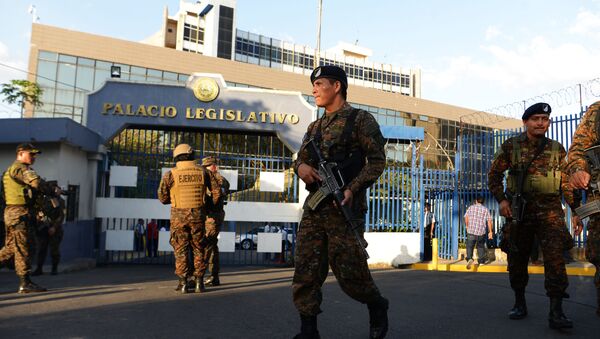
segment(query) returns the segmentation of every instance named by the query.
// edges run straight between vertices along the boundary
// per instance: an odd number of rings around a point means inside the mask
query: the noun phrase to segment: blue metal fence
[[[477,196],[484,196],[485,206],[489,209],[493,219],[494,231],[498,233],[504,220],[499,213],[498,204],[487,188],[489,170],[495,153],[505,140],[522,132],[522,128],[508,130],[465,130],[457,138],[457,150],[453,170],[424,169],[423,158],[417,154],[416,147],[412,147],[412,161],[409,165],[403,162],[389,161],[386,169],[380,178],[369,191],[369,207],[366,226],[366,231],[417,232],[423,233],[423,223],[424,203],[429,202],[436,217],[436,233],[440,258],[449,259],[458,257],[459,243],[466,243],[466,232],[463,216],[467,209],[474,201]],[[562,143],[566,150],[570,146],[572,136],[580,120],[580,113],[554,118],[547,136]],[[575,239],[575,246],[582,247],[586,239],[582,236]],[[567,224],[570,228],[570,211],[567,207]]]
[[[487,188],[487,175],[496,151],[506,139],[519,133],[522,129],[508,130],[464,130],[457,138],[457,148],[453,169],[447,170],[425,168],[423,156],[418,154],[417,144],[405,145],[405,152],[388,151],[388,163],[384,172],[368,192],[368,209],[366,219],[366,232],[423,232],[423,207],[426,202],[430,203],[437,220],[435,234],[438,239],[439,257],[446,259],[457,258],[459,245],[467,240],[462,216],[478,195],[482,195],[493,217],[495,232],[499,231],[503,219],[499,216],[498,206]],[[272,136],[258,136],[251,140],[237,140],[248,136],[232,136],[215,134],[208,138],[201,134],[177,131],[128,131],[123,140],[117,139],[110,145],[111,153],[110,161],[122,164],[134,164],[148,168],[135,189],[116,192],[116,196],[131,197],[154,197],[160,174],[155,168],[167,167],[170,160],[169,151],[180,138],[198,142],[197,148],[203,153],[219,155],[225,168],[239,169],[241,175],[242,188],[231,196],[235,200],[248,200],[290,202],[298,202],[298,179],[290,173],[284,193],[262,193],[253,184],[260,170],[265,169],[288,172],[291,161],[291,153]],[[547,137],[560,141],[568,150],[573,133],[580,119],[580,114],[554,118]],[[237,254],[223,263],[243,263],[254,262],[264,264],[264,260],[242,258]],[[137,151],[131,149],[131,145],[145,144],[147,140],[160,144],[156,150],[141,148]],[[243,231],[240,224],[235,226],[237,233],[243,233],[258,225],[245,225]],[[576,239],[576,246],[583,246],[585,240],[583,236]],[[119,226],[115,225],[106,229],[124,229],[119,220]],[[121,262],[125,259],[113,258],[109,262]],[[402,153],[402,157],[394,158],[396,153]],[[566,216],[570,221],[570,210]],[[254,149],[250,150],[248,145],[253,145]]]

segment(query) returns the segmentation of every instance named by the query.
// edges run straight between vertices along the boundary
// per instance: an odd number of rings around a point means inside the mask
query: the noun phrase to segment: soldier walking
[[[574,206],[573,195],[568,186],[568,179],[564,171],[566,151],[560,143],[545,136],[551,122],[550,118],[551,108],[547,103],[537,103],[526,109],[522,117],[526,131],[515,137],[507,139],[496,154],[489,172],[489,189],[500,204],[500,214],[508,219],[503,232],[504,238],[502,247],[508,254],[508,266],[510,283],[515,295],[515,304],[509,315],[509,319],[521,319],[527,316],[525,291],[528,281],[528,262],[534,235],[540,240],[544,258],[546,296],[550,298],[549,326],[554,329],[573,327],[572,321],[564,315],[562,308],[562,300],[569,297],[566,291],[568,283],[563,252],[573,246],[573,241],[565,225],[565,217],[561,202],[561,190],[569,206]],[[503,188],[504,170],[509,170],[506,194]]]
[[[175,273],[179,278],[179,282],[175,290],[186,294],[188,277],[193,276],[195,281],[195,292],[200,293],[205,291],[203,279],[206,269],[206,264],[204,259],[205,233],[205,222],[206,214],[204,202],[207,186],[210,190],[210,177],[204,168],[198,165],[194,158],[192,147],[187,144],[179,144],[173,151],[175,166],[162,177],[158,191],[158,199],[164,204],[171,204],[171,211],[170,242],[174,249],[175,263]],[[190,245],[193,253],[193,270],[189,269],[188,257]]]
[[[568,170],[571,187],[575,189],[588,189],[590,194],[587,195],[587,203],[600,199],[597,194],[592,194],[592,188],[589,186],[592,172],[589,164],[586,160],[584,151],[589,148],[600,144],[600,100],[591,105],[585,113],[581,122],[576,129],[568,155]],[[596,270],[594,282],[597,292],[597,308],[596,313],[600,317],[600,214],[592,214],[586,227],[588,232],[585,252],[587,260],[595,266]],[[579,221],[575,227],[575,235],[579,235],[582,231],[583,225]],[[594,168],[595,171],[599,171],[600,169]],[[594,178],[596,181],[600,178]]]
[[[0,266],[14,257],[15,263],[15,271],[20,280],[18,293],[42,292],[47,290],[32,282],[30,278],[31,268],[31,258],[35,233],[35,222],[34,195],[37,191],[48,195],[49,189],[45,181],[31,168],[38,154],[42,152],[31,144],[27,143],[18,145],[16,149],[16,159],[8,168],[2,177],[2,181],[6,204],[4,219],[6,230],[6,240],[5,245],[0,251]]]
[[[216,286],[220,285],[219,273],[220,269],[219,259],[218,236],[224,220],[225,214],[224,208],[225,200],[229,190],[229,182],[218,172],[217,159],[211,155],[202,159],[202,165],[210,175],[211,190],[207,190],[206,205],[207,216],[205,224],[206,236],[205,258],[210,272],[210,277],[205,280],[206,285]]]
[[[31,274],[34,276],[43,274],[43,265],[45,261],[49,246],[52,263],[51,274],[54,275],[58,274],[58,265],[60,261],[60,245],[64,234],[62,226],[65,216],[64,212],[65,206],[65,201],[59,196],[62,192],[58,186],[56,181],[48,181],[51,191],[56,192],[54,196],[43,196],[39,198],[40,202],[38,205],[37,220],[38,225],[37,232],[37,245],[38,249],[37,262],[37,269]]]
[[[317,316],[321,311],[320,306],[322,299],[321,288],[326,278],[329,265],[344,292],[354,299],[368,306],[370,321],[370,338],[384,338],[388,329],[388,300],[383,297],[372,279],[365,256],[356,237],[348,228],[340,210],[330,198],[313,210],[305,203],[297,240],[295,256],[295,270],[293,280],[293,300],[301,319],[301,332],[294,338],[320,338],[317,326]],[[310,139],[314,141],[327,161],[337,161],[346,179],[343,204],[351,206],[354,217],[362,225],[361,234],[364,230],[364,221],[367,208],[366,199],[366,190],[381,174],[385,166],[384,138],[374,117],[366,111],[353,108],[346,101],[348,83],[345,71],[337,66],[320,66],[311,73],[312,92],[317,106],[325,108],[323,117],[310,124],[293,167],[297,175],[306,183],[310,192],[307,202],[314,196],[316,189],[315,185],[323,179],[318,175],[316,159],[312,159],[306,147]]]

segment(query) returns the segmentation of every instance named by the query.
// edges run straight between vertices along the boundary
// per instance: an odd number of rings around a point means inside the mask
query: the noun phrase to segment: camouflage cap
[[[217,159],[213,156],[207,156],[202,159],[202,166],[207,167],[217,163]]]
[[[178,156],[178,155],[187,154],[191,154],[193,153],[193,149],[190,145],[186,144],[180,144],[176,146],[173,152],[173,156],[174,158]]]
[[[550,115],[551,113],[551,109],[550,105],[546,103],[541,102],[539,103],[534,104],[525,110],[522,116],[522,120],[528,120],[532,115],[539,114],[543,114]]]
[[[31,152],[29,153],[37,154],[42,153],[40,150],[30,143],[22,143],[17,146],[16,151],[17,154],[22,151]]]
[[[342,85],[346,88],[348,87],[348,84],[346,72],[341,68],[337,66],[330,65],[320,66],[314,69],[310,77],[313,84],[317,79],[324,78],[329,78],[335,80],[340,81]]]

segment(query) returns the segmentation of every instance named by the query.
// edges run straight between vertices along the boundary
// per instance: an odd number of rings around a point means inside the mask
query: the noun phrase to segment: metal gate
[[[228,196],[228,201],[267,202],[289,203],[298,202],[297,179],[290,169],[292,162],[292,152],[274,135],[265,133],[245,134],[232,132],[228,133],[182,129],[178,130],[155,128],[131,127],[124,130],[107,144],[108,154],[99,171],[97,197],[156,199],[158,186],[162,175],[161,169],[173,167],[172,151],[178,143],[188,143],[194,148],[196,160],[212,154],[219,159],[219,169],[238,171],[238,188]],[[282,253],[258,253],[256,249],[257,243],[257,233],[263,232],[267,223],[247,222],[225,222],[221,231],[235,232],[236,244],[235,252],[224,252],[220,254],[220,264],[267,265],[289,264],[293,257],[297,223],[269,222],[271,233],[282,233]],[[143,246],[130,251],[116,251],[100,250],[97,258],[99,263],[126,263],[171,264],[175,261],[172,252],[159,252],[157,257],[149,256],[148,245],[153,244],[146,239]],[[114,165],[138,167],[137,185],[133,187],[109,187],[110,167]],[[285,173],[284,192],[264,192],[260,190],[258,178],[261,171],[281,172]],[[97,220],[97,229],[98,235],[108,230],[132,230],[138,218],[106,218]],[[169,231],[169,219],[157,220],[159,228]],[[149,223],[149,218],[142,218],[145,224]],[[104,249],[103,244],[99,244],[99,249]]]

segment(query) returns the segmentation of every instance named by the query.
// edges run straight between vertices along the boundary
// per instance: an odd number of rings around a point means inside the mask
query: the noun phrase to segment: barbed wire
[[[537,102],[545,102],[556,108],[578,105],[581,113],[585,107],[584,102],[600,97],[600,78],[595,78],[581,84],[576,84],[552,91],[519,101],[464,115],[459,118],[461,123],[476,125],[486,125],[491,126],[495,123],[501,122],[510,119],[521,119],[524,110],[531,105]]]

